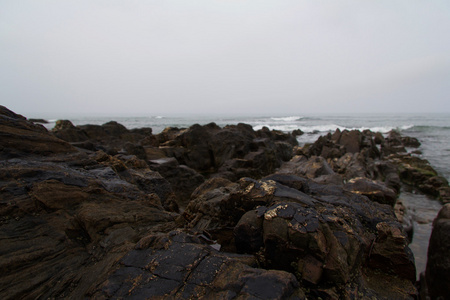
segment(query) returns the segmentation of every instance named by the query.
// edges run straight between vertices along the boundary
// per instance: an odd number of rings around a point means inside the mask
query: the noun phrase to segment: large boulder
[[[450,249],[450,204],[446,204],[439,212],[433,223],[433,227],[428,250],[428,258],[426,270],[426,281],[428,288],[429,296],[433,299],[450,299],[450,290],[448,284],[450,281],[450,255],[449,257]]]
[[[409,239],[393,213],[392,207],[373,202],[364,196],[348,192],[339,185],[322,185],[310,180],[287,174],[279,174],[257,181],[243,178],[237,183],[224,188],[209,189],[190,202],[183,215],[187,226],[197,232],[212,232],[213,239],[224,240],[221,236],[226,228],[234,228],[234,241],[237,253],[255,254],[260,264],[270,269],[274,268],[290,272],[296,275],[297,279],[310,287],[310,295],[325,297],[349,297],[352,293],[379,298],[388,297],[407,299],[417,294],[414,284],[415,280],[415,270],[414,259],[408,245]],[[379,282],[388,278],[396,282],[395,287],[387,289],[383,287],[369,284],[371,280]]]
[[[335,173],[328,163],[323,157],[319,156],[313,156],[309,158],[309,159],[303,156],[294,156],[290,161],[283,164],[277,172],[281,174],[292,174],[309,178],[316,178],[325,175],[331,175]]]
[[[75,127],[70,120],[57,120],[53,129],[52,130],[53,135],[54,135],[59,138],[68,142],[74,142],[72,143],[88,141],[89,137],[84,131],[79,128]]]
[[[1,222],[0,233],[2,240],[0,246],[2,273],[0,277],[0,285],[7,288],[0,290],[0,298],[5,299],[32,298],[54,298],[59,297],[84,298],[89,290],[106,277],[113,265],[133,246],[135,242],[150,230],[172,230],[175,226],[175,214],[163,210],[164,194],[159,180],[143,169],[132,171],[127,169],[125,163],[121,166],[126,168],[120,172],[107,165],[108,161],[98,162],[94,157],[81,153],[45,157],[30,156],[0,161],[0,218]],[[135,184],[123,179],[122,172],[128,172]]]
[[[135,155],[142,159],[146,159],[146,151],[144,147],[151,147],[159,144],[152,133],[152,128],[142,128],[130,130],[115,121],[111,121],[101,125],[91,125],[91,124],[75,126],[68,120],[58,120],[51,132],[55,136],[70,143],[77,147],[93,151],[101,150],[113,155],[120,153]]]
[[[293,154],[292,148],[298,143],[292,135],[279,132],[263,131],[255,132],[251,126],[246,124],[230,125],[221,128],[214,123],[204,125],[195,124],[188,128],[181,130],[174,128],[168,128],[156,137],[162,142],[160,147],[167,156],[176,158],[180,165],[185,165],[203,174],[207,175],[219,172],[223,177],[234,180],[247,176],[259,178],[275,171],[283,161],[289,160]]]
[[[101,151],[93,152],[81,151],[49,133],[44,127],[31,123],[25,118],[1,107],[0,112],[0,159],[0,238],[0,264],[2,272],[0,276],[0,299],[85,298],[92,289],[105,280],[118,260],[133,248],[134,244],[150,231],[168,232],[176,227],[175,219],[179,215],[169,211],[174,194],[169,183],[156,172],[150,170],[145,162],[135,156],[111,155]],[[67,122],[62,128],[73,128]]]
[[[25,155],[33,154],[40,155],[46,155],[75,152],[75,148],[68,143],[61,140],[49,134],[47,130],[41,125],[29,121],[24,117],[9,110],[5,106],[0,106],[0,157],[5,158],[19,157]]]
[[[162,158],[155,160],[149,161],[150,168],[160,174],[171,184],[172,188],[177,196],[177,199],[180,206],[185,207],[189,201],[193,191],[205,181],[204,177],[193,169],[192,169],[187,166],[183,165],[179,165],[178,161],[172,157],[170,158]]]

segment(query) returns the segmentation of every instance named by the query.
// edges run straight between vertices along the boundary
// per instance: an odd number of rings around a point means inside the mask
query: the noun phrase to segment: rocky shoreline
[[[412,150],[421,144],[416,139],[402,136],[394,131],[385,136],[369,131],[337,131],[322,137],[312,144],[299,147],[295,135],[263,128],[257,131],[247,124],[230,125],[222,128],[213,123],[185,128],[168,128],[155,136],[150,128],[128,130],[117,122],[95,125],[74,126],[69,120],[59,120],[52,132],[0,105],[0,238],[0,295],[2,299],[92,298],[97,299],[142,298],[269,299],[416,299],[430,294],[431,299],[450,296],[446,283],[450,279],[449,244],[450,204],[444,206],[435,222],[429,250],[429,261],[425,277],[417,282],[414,258],[408,245],[413,235],[412,226],[398,200],[399,191],[406,185],[445,203],[450,202],[450,189],[446,180]]]

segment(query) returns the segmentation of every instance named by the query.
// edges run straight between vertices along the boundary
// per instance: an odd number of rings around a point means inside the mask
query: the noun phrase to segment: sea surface
[[[353,129],[363,130],[368,129],[385,133],[394,129],[399,131],[404,135],[415,137],[423,144],[419,148],[422,152],[422,158],[427,159],[440,175],[450,181],[450,114],[436,114],[340,114],[330,115],[296,114],[280,116],[164,116],[132,117],[97,117],[74,118],[70,119],[74,125],[93,124],[100,125],[112,120],[117,121],[129,129],[145,127],[151,127],[155,135],[167,127],[186,128],[194,124],[207,124],[213,122],[220,126],[242,123],[250,124],[256,130],[266,127],[287,132],[299,129],[306,133],[298,138],[300,145],[314,142],[320,136],[336,130]],[[400,196],[413,218],[415,234],[410,246],[415,256],[418,275],[425,270],[428,242],[432,227],[432,221],[441,207],[438,201],[431,199],[412,190],[404,190]],[[49,129],[53,128],[55,120],[51,120],[49,124],[44,125]]]

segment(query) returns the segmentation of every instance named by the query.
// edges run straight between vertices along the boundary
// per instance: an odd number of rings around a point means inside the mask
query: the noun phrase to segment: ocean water
[[[250,124],[256,130],[266,127],[287,132],[299,129],[306,133],[298,138],[300,145],[314,142],[320,136],[336,130],[353,129],[363,130],[368,129],[385,133],[394,129],[399,131],[404,135],[418,138],[422,144],[419,148],[422,152],[421,157],[427,159],[440,175],[450,181],[450,113],[443,114],[342,114],[328,115],[296,114],[281,116],[161,116],[135,117],[104,117],[98,118],[92,117],[70,119],[74,125],[93,124],[100,125],[112,120],[117,121],[129,129],[145,127],[151,127],[155,135],[167,127],[186,128],[196,123],[202,125],[214,122],[220,126],[242,123]],[[414,220],[414,228],[415,232],[412,244],[410,246],[414,253],[416,260],[417,273],[424,272],[426,265],[426,258],[429,238],[432,228],[432,221],[441,207],[439,202],[413,191],[402,191],[400,196]],[[49,129],[53,128],[55,119],[45,126]]]

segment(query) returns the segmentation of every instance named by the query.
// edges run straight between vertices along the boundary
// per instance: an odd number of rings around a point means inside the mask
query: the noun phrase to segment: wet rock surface
[[[155,136],[149,128],[129,130],[116,122],[99,125],[74,126],[70,121],[58,121],[52,132],[0,106],[0,266],[0,295],[1,299],[69,298],[120,299],[124,298],[219,299],[352,299],[366,298],[387,299],[414,299],[417,295],[414,260],[408,245],[410,238],[394,213],[394,205],[400,220],[406,215],[396,203],[402,185],[408,184],[427,194],[448,200],[448,184],[423,160],[405,150],[417,146],[419,141],[392,133],[387,136],[367,131],[339,131],[320,138],[316,143],[299,148],[295,136],[265,128],[255,132],[250,125],[240,124],[221,128],[214,124],[192,126],[186,129],[170,128]],[[446,216],[444,212],[436,222],[427,277],[436,272],[445,274],[445,257],[440,256],[446,240],[438,226],[446,226]]]
[[[450,204],[446,204],[440,211],[433,223],[433,227],[428,250],[428,258],[426,270],[426,282],[429,295],[432,299],[450,299],[450,290],[448,284],[450,280],[450,256],[448,255],[450,252]]]
[[[183,299],[200,298],[225,298],[229,299],[240,298],[298,299],[304,295],[294,275],[287,272],[254,268],[256,262],[252,256],[221,253],[204,243],[198,236],[177,231],[166,234],[158,234],[145,237],[139,241],[134,249],[124,256],[116,270],[111,274],[106,282],[93,294],[94,298],[146,298],[150,296],[157,298]]]

